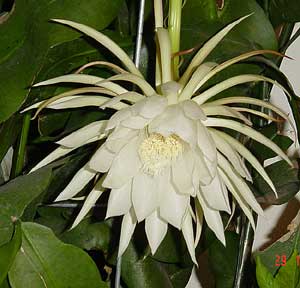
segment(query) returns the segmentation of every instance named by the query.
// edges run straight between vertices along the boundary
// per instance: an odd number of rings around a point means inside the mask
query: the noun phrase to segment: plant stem
[[[24,116],[23,120],[23,124],[20,139],[18,145],[14,154],[13,161],[13,163],[11,175],[11,179],[12,179],[20,175],[24,167],[25,159],[25,153],[28,137],[29,130],[30,126],[31,117],[31,113],[26,113]]]
[[[246,216],[242,213],[240,237],[239,250],[236,269],[234,285],[233,287],[236,288],[244,288],[245,286],[245,281],[246,269],[247,263],[251,254],[252,246],[254,238],[254,232],[249,221]]]
[[[169,0],[169,18],[168,27],[171,43],[171,50],[172,54],[179,52],[180,48],[180,42],[181,20],[182,0]],[[176,80],[179,78],[179,56],[175,56],[177,57],[173,57],[172,65],[173,75],[173,79]]]

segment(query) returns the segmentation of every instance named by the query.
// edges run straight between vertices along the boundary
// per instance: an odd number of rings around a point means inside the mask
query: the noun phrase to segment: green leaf
[[[239,242],[239,237],[236,233],[227,231],[225,232],[226,242],[226,247],[224,247],[222,243],[216,239],[211,244],[208,250],[210,267],[214,275],[216,283],[216,288],[229,288],[233,287],[233,285],[235,274],[237,261]]]
[[[19,109],[22,104],[28,95],[30,87],[35,80],[36,75],[41,69],[48,51],[55,45],[78,38],[80,34],[67,28],[57,24],[49,23],[49,19],[54,18],[60,18],[67,19],[83,23],[99,29],[105,28],[115,18],[118,13],[119,7],[123,0],[92,0],[88,1],[74,0],[54,0],[49,2],[48,0],[41,0],[37,2],[34,0],[17,0],[13,12],[5,22],[0,25],[0,63],[1,67],[0,74],[0,82],[5,84],[0,86],[0,122],[2,122]]]
[[[82,250],[74,246],[63,243],[55,237],[53,233],[49,228],[33,223],[28,222],[22,224],[22,246],[9,273],[9,279],[11,284],[14,288],[33,287],[37,288],[42,287],[51,287],[64,288],[66,287],[83,288],[87,287],[94,288],[108,287],[106,283],[101,280],[97,267],[91,258]]]
[[[21,217],[26,207],[47,188],[51,175],[51,169],[47,168],[38,170],[34,173],[27,175],[18,177],[6,184],[0,187],[0,245],[2,245],[10,240],[13,234],[14,226],[12,219]]]
[[[159,262],[150,257],[144,257],[141,259],[139,259],[137,251],[131,241],[129,245],[122,257],[122,278],[125,283],[127,287],[134,288],[141,288],[139,287],[148,288],[155,288],[159,287],[170,288],[174,288],[166,271],[163,267],[162,263]]]
[[[8,277],[6,277],[4,281],[0,286],[0,288],[11,288],[10,284],[9,283]]]
[[[182,22],[182,29],[181,50],[188,49],[202,45],[205,41],[227,24],[239,18],[240,17],[252,13],[254,14],[240,24],[231,32],[225,38],[213,52],[208,59],[212,61],[218,62],[240,54],[257,48],[277,50],[277,40],[272,26],[269,20],[266,16],[262,8],[253,0],[242,1],[238,0],[226,0],[223,10],[219,10],[216,17],[213,6],[215,1],[208,1],[188,0],[183,9]],[[210,18],[210,20],[205,19]]]
[[[272,190],[269,186],[260,175],[256,173],[253,179],[253,185],[257,194],[257,200],[261,203],[269,204],[274,205],[280,205],[287,202],[297,194],[300,188],[299,174],[299,170],[296,168],[290,167],[289,164],[282,160],[272,164],[266,167],[265,169],[267,173],[273,182],[275,187],[278,194],[278,199]]]
[[[20,248],[22,239],[21,226],[20,222],[18,220],[15,224],[15,228],[13,236],[11,240],[11,241],[4,245],[0,246],[0,286],[1,288],[1,284],[5,283],[6,278],[9,271],[12,265],[16,255]]]
[[[260,288],[281,288],[274,283],[274,279],[272,274],[271,274],[267,268],[261,261],[260,257],[258,256],[256,259],[256,275],[258,284]]]
[[[65,242],[79,247],[86,250],[101,250],[107,253],[111,238],[111,230],[107,223],[103,222],[97,223],[93,223],[91,217],[85,219],[78,225],[74,229],[67,231],[60,236],[60,239]]]
[[[283,23],[298,22],[300,21],[300,10],[299,1],[297,0],[270,0],[269,7],[269,9],[270,17],[274,26],[277,27],[281,24]]]
[[[286,265],[281,267],[275,277],[275,281],[274,282],[280,287],[292,287],[290,288],[296,287],[299,281],[300,271],[299,272],[299,267],[297,265],[297,257],[298,253],[296,249],[286,263]]]
[[[262,251],[256,252],[254,256],[257,259],[259,255],[260,260],[264,266],[266,266],[268,271],[274,276],[278,270],[282,263],[282,257],[288,260],[296,249],[299,255],[300,253],[300,232],[299,228],[300,220],[300,211],[297,215],[288,226],[288,232],[279,239],[269,247]]]

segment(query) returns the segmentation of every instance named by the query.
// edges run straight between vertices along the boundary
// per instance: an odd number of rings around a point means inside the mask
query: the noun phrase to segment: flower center
[[[141,144],[139,148],[139,153],[141,160],[143,164],[143,168],[145,172],[151,175],[155,175],[160,174],[165,167],[171,164],[172,161],[176,160],[177,157],[183,153],[184,149],[183,141],[180,137],[175,134],[172,134],[166,137],[158,133],[151,133],[149,137],[144,140]]]

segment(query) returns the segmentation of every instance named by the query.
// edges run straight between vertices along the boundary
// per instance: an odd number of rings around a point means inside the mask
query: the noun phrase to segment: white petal
[[[97,172],[94,170],[92,170],[86,165],[80,169],[74,176],[67,186],[59,195],[55,200],[56,201],[60,201],[67,200],[71,198],[81,191],[89,182],[92,178],[94,178]]]
[[[90,210],[95,204],[104,191],[104,190],[102,186],[103,179],[104,178],[100,179],[92,190],[88,195],[82,207],[73,224],[71,228],[72,229],[76,227],[82,220],[87,214]]]
[[[111,51],[126,67],[130,72],[134,74],[142,77],[141,73],[139,71],[136,67],[132,60],[129,57],[124,50],[121,49],[119,45],[118,45],[114,42],[108,37],[100,32],[88,26],[71,21],[67,20],[55,19],[53,19],[53,21],[67,25],[76,29],[94,39],[102,45]]]
[[[218,154],[218,161],[220,168],[224,171],[226,171],[226,173],[241,195],[257,214],[261,215],[265,214],[264,213],[261,207],[256,200],[251,190],[244,180],[234,171],[232,166],[230,164],[226,159],[225,157],[220,154]]]
[[[104,133],[107,122],[107,121],[103,120],[101,121],[97,121],[89,124],[79,129],[67,136],[55,143],[70,148],[77,147],[84,145],[90,139],[94,137],[99,137],[99,139],[103,138],[104,136],[103,132]]]
[[[238,141],[232,137],[220,131],[215,130],[215,134],[216,133],[226,140],[229,144],[241,154],[241,156],[245,158],[257,171],[268,184],[275,193],[276,195],[276,190],[274,185],[272,181],[267,174],[264,168],[250,151],[245,147]]]
[[[120,151],[113,161],[111,167],[105,180],[102,186],[109,188],[120,188],[125,184],[135,175],[136,175],[142,164],[139,158],[138,151],[139,144],[140,142],[139,137],[135,137],[127,143]]]
[[[142,171],[134,176],[133,180],[132,193],[132,200],[135,213],[139,222],[143,221],[147,217],[157,208],[158,202],[158,198],[157,189],[158,183],[155,177],[144,173]]]
[[[149,125],[149,133],[154,132],[162,134],[166,137],[172,134],[176,134],[192,146],[196,146],[196,125],[194,121],[186,117],[185,116],[180,106],[178,105],[172,105],[167,107],[165,111],[159,116],[152,121]]]
[[[110,217],[123,215],[129,212],[130,209],[132,205],[131,197],[132,185],[132,180],[130,180],[130,181],[120,188],[116,189],[112,189],[109,196],[107,208],[106,218]]]
[[[182,226],[182,232],[187,246],[188,250],[193,262],[198,266],[198,265],[195,254],[195,247],[194,236],[192,219],[191,214],[188,212],[187,212],[184,218]]]
[[[193,184],[195,189],[198,190],[200,184],[205,185],[209,184],[213,179],[216,173],[216,165],[212,165],[209,161],[205,161],[201,151],[197,149],[195,150],[198,151],[194,153],[195,163],[193,174]]]
[[[194,164],[194,160],[192,151],[189,149],[190,150],[184,152],[182,156],[181,154],[172,165],[171,169],[172,173],[172,178],[174,185],[177,189],[177,192],[184,194],[190,195],[194,195],[193,176]]]
[[[105,143],[107,149],[114,153],[118,153],[132,138],[138,135],[138,131],[129,129],[127,128],[120,127],[120,128],[115,129],[113,133],[108,137]]]
[[[229,160],[232,165],[240,175],[241,176],[249,181],[253,181],[250,173],[244,164],[241,158],[237,152],[233,149],[231,145],[227,142],[220,136],[216,133],[215,134],[216,129],[211,129],[210,131],[213,138],[217,146],[217,149]]]
[[[160,215],[162,219],[163,219],[175,227],[181,230],[183,218],[185,214],[188,207],[190,197],[187,195],[177,193],[174,188],[170,182],[170,176],[161,176],[158,190],[160,198]]]
[[[199,121],[197,121],[197,132],[198,142],[198,146],[202,152],[205,157],[211,162],[216,162],[216,154],[217,152],[215,143],[207,128]]]
[[[29,173],[31,173],[42,167],[43,167],[52,162],[56,160],[65,155],[66,155],[72,151],[76,149],[75,148],[59,147],[58,147],[46,157],[41,161],[34,167],[31,169]]]
[[[206,116],[205,114],[198,104],[192,100],[187,100],[183,102],[182,103],[184,112],[187,117],[193,120],[206,120]]]
[[[225,247],[225,242],[226,242],[225,238],[223,222],[219,212],[215,210],[208,207],[205,202],[200,192],[197,192],[197,197],[203,210],[204,216],[207,224],[210,229],[214,232],[216,236],[223,244]]]
[[[203,224],[203,211],[199,202],[200,201],[195,201],[196,219],[196,229],[195,244],[195,248],[196,248],[200,240]]]
[[[153,119],[154,118],[158,115],[162,113],[165,109],[167,105],[167,100],[165,97],[157,96],[151,96],[144,100],[144,104],[145,103],[139,110],[139,114],[144,117],[149,119]]]
[[[148,119],[143,118],[145,117],[138,116],[131,116],[121,122],[121,125],[128,128],[135,129],[142,129],[152,120]]]
[[[145,223],[145,229],[152,255],[154,255],[157,249],[163,240],[165,236],[167,233],[168,228],[168,224],[164,221],[162,220],[158,214],[158,212],[156,209],[151,215],[146,218]]]
[[[126,119],[131,116],[131,112],[129,108],[130,107],[123,109],[113,114],[113,115],[108,121],[106,129],[107,130],[114,128],[122,121]]]
[[[113,160],[115,156],[115,154],[108,150],[105,144],[103,144],[93,155],[88,163],[88,166],[92,169],[103,173],[108,171],[111,166]]]
[[[234,185],[230,179],[222,169],[219,169],[219,172],[229,191],[230,191],[234,198],[237,202],[244,213],[249,220],[254,230],[255,230],[255,222],[253,217],[251,208],[249,206],[246,201],[242,196],[238,190]]]
[[[206,126],[213,127],[222,127],[231,129],[246,135],[260,143],[266,146],[272,150],[288,163],[289,165],[293,166],[292,162],[290,160],[286,154],[281,150],[282,149],[265,136],[259,132],[239,122],[234,121],[232,120],[217,118],[209,118],[205,121],[204,121]]]
[[[136,217],[132,208],[123,218],[121,228],[120,240],[119,244],[118,257],[122,256],[128,246],[129,243],[134,231],[137,221]]]
[[[210,184],[202,186],[201,185],[200,192],[209,207],[213,209],[221,211],[225,211],[230,214],[230,208],[227,189],[226,188],[222,180],[217,171],[217,173],[213,180]]]

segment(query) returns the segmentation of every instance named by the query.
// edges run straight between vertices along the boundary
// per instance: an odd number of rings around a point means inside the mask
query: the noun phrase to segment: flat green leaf
[[[300,10],[299,1],[297,0],[270,0],[269,3],[269,9],[270,17],[274,26],[277,27],[281,24],[284,23],[299,22],[300,20]]]
[[[22,224],[22,246],[9,273],[9,279],[13,288],[35,287],[36,288],[52,287],[63,288],[67,287],[78,288],[83,288],[87,287],[94,288],[108,287],[106,283],[101,280],[97,267],[91,258],[82,250],[74,246],[63,243],[55,237],[53,233],[49,228],[33,223],[28,222]]]
[[[266,167],[265,169],[267,173],[272,180],[278,195],[278,199],[272,190],[266,182],[262,178],[259,174],[255,173],[255,175],[253,178],[253,185],[257,194],[257,200],[261,203],[269,204],[274,205],[280,205],[287,202],[297,194],[300,188],[299,173],[299,169],[291,167],[284,161],[279,161]]]
[[[22,239],[21,225],[19,221],[18,220],[15,224],[15,228],[13,236],[10,242],[1,246],[0,247],[0,287],[2,287],[1,285],[5,283],[7,275],[12,265],[16,255],[20,248]]]
[[[216,288],[229,288],[233,287],[233,285],[235,274],[237,261],[239,241],[239,237],[236,233],[227,231],[225,232],[226,242],[226,247],[223,246],[221,242],[215,239],[208,248],[209,258],[210,267],[214,275],[216,283]]]
[[[259,256],[261,262],[273,276],[274,276],[283,263],[283,259],[289,259],[295,250],[300,254],[300,231],[299,227],[300,221],[300,211],[297,215],[288,226],[288,232],[266,249],[262,251],[256,252],[254,255],[256,260]]]
[[[11,288],[10,284],[9,283],[8,277],[6,277],[4,281],[0,286],[0,288]]]
[[[28,95],[30,87],[35,80],[36,75],[41,69],[48,51],[54,46],[59,44],[79,37],[80,34],[59,24],[49,23],[49,20],[53,18],[61,18],[75,21],[95,27],[97,29],[104,29],[116,17],[119,7],[123,0],[93,0],[89,1],[73,0],[56,0],[52,1],[44,0],[37,1],[33,0],[17,0],[13,12],[5,22],[0,25],[0,63],[1,67],[0,72],[0,82],[5,84],[0,86],[0,122],[2,122],[19,109],[22,104]]]
[[[274,283],[274,279],[272,274],[268,271],[267,267],[262,263],[260,258],[259,255],[256,259],[256,276],[258,284],[260,288],[281,288]]]
[[[275,284],[276,284],[280,287],[287,287],[296,288],[297,285],[299,281],[300,273],[299,268],[297,265],[297,257],[298,253],[296,249],[286,263],[286,265],[281,267],[275,277]]]
[[[17,219],[21,217],[26,207],[37,197],[46,189],[49,183],[51,175],[51,169],[47,168],[38,170],[34,173],[27,175],[18,177],[4,185],[0,187],[0,245],[2,245],[10,240],[12,236],[14,228],[14,225],[12,221],[12,217]]]

